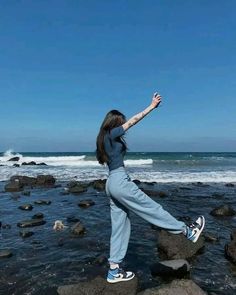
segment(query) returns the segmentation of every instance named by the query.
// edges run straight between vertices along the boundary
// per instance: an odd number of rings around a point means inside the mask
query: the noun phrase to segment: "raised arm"
[[[123,127],[125,131],[127,130],[131,127],[137,123],[141,120],[154,109],[158,107],[161,101],[161,97],[158,93],[154,93],[151,104],[141,112],[137,114],[132,117],[125,123],[121,126]]]

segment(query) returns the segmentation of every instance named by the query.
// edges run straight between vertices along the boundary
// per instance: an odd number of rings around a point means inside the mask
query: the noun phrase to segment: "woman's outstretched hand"
[[[154,108],[157,108],[161,102],[162,97],[157,93],[154,93],[152,100],[151,106]]]

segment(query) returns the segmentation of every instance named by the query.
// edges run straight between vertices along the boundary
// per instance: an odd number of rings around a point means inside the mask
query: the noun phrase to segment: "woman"
[[[109,171],[109,175],[106,184],[106,193],[109,198],[112,230],[110,241],[110,256],[108,259],[110,266],[107,276],[107,280],[110,284],[122,281],[128,281],[136,275],[130,271],[124,271],[119,265],[125,257],[129,242],[131,227],[129,216],[130,210],[138,215],[150,223],[167,230],[172,233],[177,234],[184,234],[186,238],[194,242],[197,241],[205,225],[205,219],[201,215],[192,225],[187,225],[181,221],[176,220],[175,218],[162,208],[162,206],[153,200],[147,195],[132,181],[127,172],[124,165],[123,159],[127,149],[126,143],[123,137],[126,131],[137,123],[153,110],[158,107],[161,102],[161,96],[154,92],[151,104],[145,109],[131,118],[127,122],[125,116],[117,110],[112,110],[108,112],[101,126],[96,143],[97,147],[96,152],[96,156],[99,163],[103,165],[107,164]]]

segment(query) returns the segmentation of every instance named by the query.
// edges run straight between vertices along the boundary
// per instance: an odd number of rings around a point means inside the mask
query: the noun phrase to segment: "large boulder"
[[[227,204],[223,205],[222,205],[212,210],[210,213],[212,216],[220,216],[218,217],[225,216],[234,216],[236,213],[236,212],[232,207]]]
[[[231,242],[225,245],[225,255],[229,260],[235,264],[236,264],[236,229],[231,235]]]
[[[171,276],[176,277],[182,277],[187,274],[190,270],[190,267],[189,262],[183,259],[177,259],[175,260],[170,260],[160,261],[155,263],[150,266],[150,268],[152,276],[156,276],[169,277]]]
[[[53,186],[55,184],[56,180],[52,175],[38,175],[36,179],[36,185],[41,186]]]
[[[5,187],[4,187],[6,192],[18,192],[22,190],[23,190],[24,186],[18,181],[16,180],[11,182],[10,182],[5,185]]]
[[[7,161],[19,161],[20,157],[16,156],[11,158]]]
[[[10,178],[10,183],[12,183],[16,181],[20,183],[23,186],[34,186],[36,183],[36,178],[27,176],[15,175]]]
[[[198,285],[191,280],[181,279],[183,280],[178,280],[176,279],[169,284],[163,285],[159,287],[150,288],[138,293],[137,295],[207,295],[207,293],[202,290]]]
[[[183,234],[173,234],[168,232],[164,230],[160,230],[159,232],[158,230],[158,240],[157,245],[161,255],[167,259],[185,259],[193,257],[196,254],[200,252],[200,250],[204,248],[204,239],[201,235],[196,243],[194,243],[186,238]]]
[[[36,162],[34,161],[30,161],[32,162],[24,162],[22,163],[23,167],[25,165],[36,165]]]
[[[75,181],[70,181],[72,182],[68,183],[67,188],[68,186],[68,192],[74,194],[80,194],[87,191],[88,186],[89,184],[81,182]]]
[[[101,191],[105,190],[106,179],[99,179],[92,182],[93,189],[94,188],[96,190]]]
[[[137,294],[138,282],[137,277],[135,277],[131,280],[124,282],[112,284],[107,283],[106,279],[101,277],[102,276],[97,276],[96,278],[88,282],[81,282],[77,284],[62,286],[57,289],[58,294],[61,295],[116,295],[133,295]]]

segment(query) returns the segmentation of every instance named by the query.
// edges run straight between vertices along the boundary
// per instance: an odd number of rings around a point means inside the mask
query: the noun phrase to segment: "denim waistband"
[[[126,170],[124,166],[120,166],[122,167],[119,167],[110,171],[109,170],[109,175],[111,175],[119,172],[123,172],[127,174]]]

